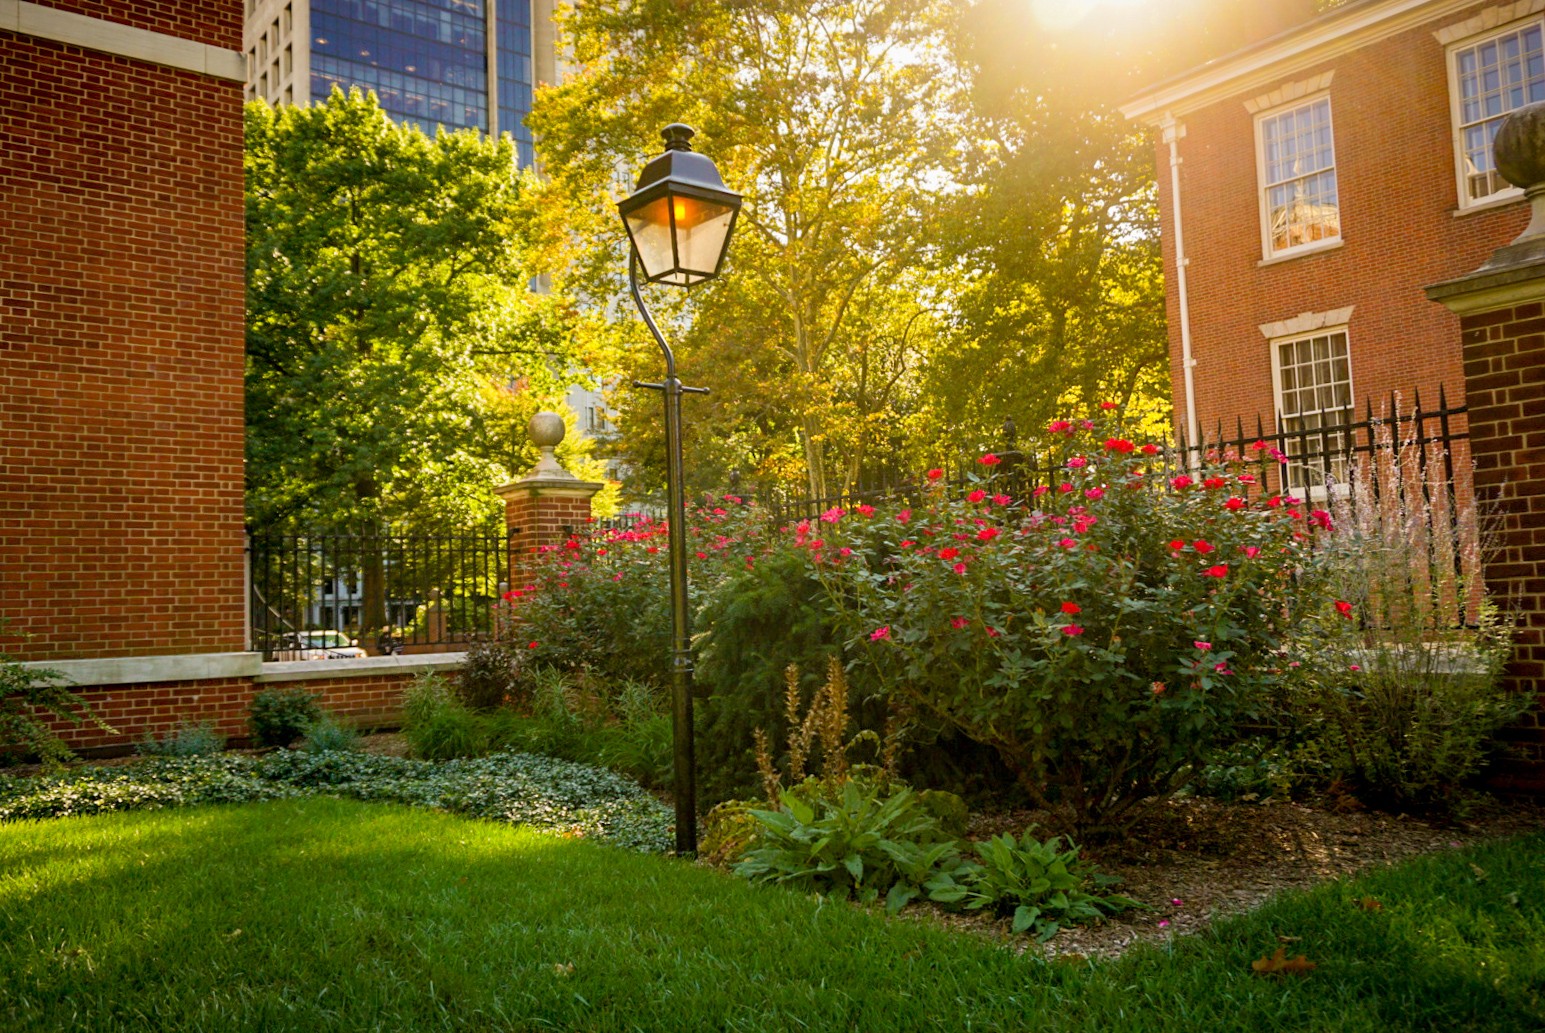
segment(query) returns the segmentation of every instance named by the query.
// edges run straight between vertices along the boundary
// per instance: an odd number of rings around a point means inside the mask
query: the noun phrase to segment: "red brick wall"
[[[1418,390],[1424,407],[1436,406],[1439,384],[1446,385],[1451,405],[1464,401],[1457,316],[1423,298],[1421,287],[1468,273],[1519,232],[1529,218],[1525,202],[1456,217],[1457,200],[1444,47],[1431,35],[1434,28],[1463,20],[1482,4],[1310,68],[1287,70],[1270,82],[1183,117],[1181,200],[1198,413],[1205,431],[1221,419],[1270,417],[1274,411],[1271,356],[1259,324],[1355,305],[1349,328],[1353,387],[1360,409],[1370,399],[1376,412],[1394,390],[1409,404]],[[1341,248],[1263,265],[1253,118],[1243,102],[1286,83],[1306,80],[1324,71],[1334,71],[1330,92],[1343,237]],[[1156,150],[1163,217],[1173,389],[1179,426],[1185,424],[1168,145],[1159,142]]]
[[[565,541],[570,529],[583,529],[591,520],[590,498],[538,494],[534,491],[505,498],[507,526],[510,530],[510,556],[511,584],[518,589],[531,579],[531,558],[543,545],[558,545]]]
[[[241,84],[0,32],[0,380],[0,616],[33,638],[5,637],[5,650],[26,660],[231,651],[243,648],[242,421],[243,304]],[[136,2],[54,3],[53,5],[233,47],[239,37],[241,5],[233,0],[207,4]]]
[[[160,737],[184,723],[211,723],[219,733],[232,740],[249,738],[247,718],[253,695],[266,689],[292,690],[323,693],[318,705],[365,728],[394,726],[400,718],[403,693],[414,675],[388,673],[288,682],[256,683],[250,678],[215,679],[192,682],[167,682],[80,690],[80,694],[115,733],[106,733],[88,723],[73,725],[56,721],[49,722],[72,749],[104,752],[121,751],[150,734]],[[457,671],[441,672],[454,680]]]
[[[39,5],[141,28],[237,51],[241,51],[242,19],[242,3],[228,0],[70,0],[31,0]]]
[[[1476,493],[1493,502],[1501,518],[1493,534],[1493,553],[1485,567],[1487,585],[1497,600],[1517,614],[1516,656],[1507,673],[1512,687],[1535,698],[1539,705],[1508,733],[1523,760],[1510,772],[1512,781],[1545,792],[1545,728],[1540,707],[1545,707],[1545,306],[1533,303],[1462,317],[1464,368],[1468,384]]]

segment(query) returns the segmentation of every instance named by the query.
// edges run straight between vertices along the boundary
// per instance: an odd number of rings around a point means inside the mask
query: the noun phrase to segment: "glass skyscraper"
[[[249,97],[263,97],[277,104],[325,100],[335,85],[345,90],[355,86],[375,91],[384,110],[398,120],[415,123],[431,134],[438,125],[512,135],[523,166],[533,163],[532,138],[525,121],[530,112],[536,67],[532,14],[550,19],[552,0],[339,0],[247,0],[246,34]]]

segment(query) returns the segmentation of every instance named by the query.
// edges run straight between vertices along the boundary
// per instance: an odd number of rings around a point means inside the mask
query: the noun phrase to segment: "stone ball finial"
[[[528,434],[531,441],[541,449],[555,448],[565,438],[566,428],[563,418],[558,414],[544,411],[534,414],[528,423]]]
[[[556,459],[554,452],[557,445],[564,439],[566,432],[565,422],[560,415],[550,412],[537,412],[530,420],[528,426],[529,439],[540,449],[540,456],[537,463],[521,481],[574,480],[573,475],[563,469]]]
[[[1493,143],[1493,152],[1498,171],[1509,183],[1525,189],[1545,182],[1545,102],[1539,102],[1514,110],[1504,118]]]
[[[1526,241],[1537,245],[1540,238],[1545,238],[1545,101],[1514,110],[1504,118],[1493,143],[1493,154],[1498,172],[1510,183],[1523,189],[1531,204],[1531,222],[1513,243],[1520,244]]]

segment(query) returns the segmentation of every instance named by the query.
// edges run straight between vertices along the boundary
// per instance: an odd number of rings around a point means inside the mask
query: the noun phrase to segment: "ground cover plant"
[[[535,1029],[777,1031],[823,1029],[1130,1031],[1137,1033],[1222,1033],[1282,1029],[1385,1033],[1436,1029],[1537,1030],[1545,1020],[1545,903],[1536,891],[1545,875],[1545,836],[1447,852],[1279,900],[1166,947],[1136,950],[1117,961],[1048,960],[924,921],[898,920],[802,894],[770,891],[704,868],[418,809],[310,798],[251,805],[119,814],[0,827],[0,1025],[20,1033],[58,1029],[291,1031]],[[1316,966],[1301,974],[1266,975],[1252,968],[1278,951]]]
[[[161,758],[121,767],[88,767],[58,775],[33,778],[0,777],[0,823],[106,812],[259,801],[321,795],[406,804],[533,828],[555,834],[593,837],[637,850],[666,851],[673,840],[668,810],[634,783],[610,771],[548,757],[509,753],[437,763],[349,751],[280,750],[257,757],[237,755]]]

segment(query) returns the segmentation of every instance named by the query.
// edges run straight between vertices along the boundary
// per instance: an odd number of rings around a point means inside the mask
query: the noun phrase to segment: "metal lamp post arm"
[[[674,783],[677,853],[681,856],[695,856],[697,843],[691,659],[681,401],[684,391],[700,392],[704,389],[685,389],[677,376],[673,352],[660,332],[642,296],[637,275],[638,257],[635,249],[630,256],[629,275],[632,295],[643,319],[661,349],[666,363],[666,377],[662,384],[634,384],[663,391],[666,429],[668,543],[672,624],[672,661],[671,668],[673,727]]]
[[[672,350],[658,328],[642,296],[638,276],[639,257],[636,248],[630,248],[629,276],[631,294],[644,322],[656,341],[664,356],[666,364],[666,379],[671,380],[676,378],[675,358]]]

